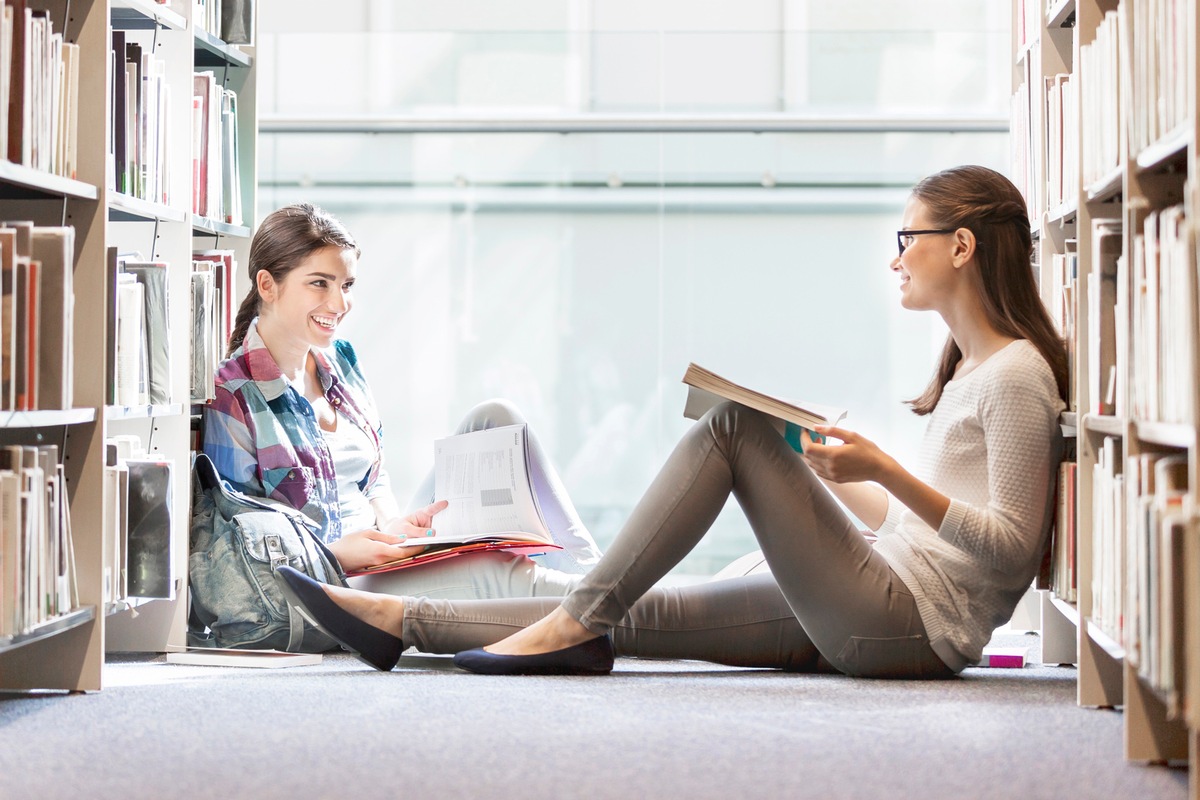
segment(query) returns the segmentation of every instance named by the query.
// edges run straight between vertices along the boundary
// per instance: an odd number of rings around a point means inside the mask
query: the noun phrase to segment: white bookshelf
[[[102,689],[102,667],[106,650],[162,651],[185,642],[191,429],[190,382],[190,274],[192,250],[218,247],[236,250],[245,264],[255,209],[257,111],[255,92],[256,71],[253,47],[228,44],[194,27],[190,0],[30,0],[31,7],[49,10],[57,29],[80,47],[79,155],[76,179],[63,178],[0,160],[0,211],[6,219],[32,219],[39,224],[75,226],[74,409],[0,413],[0,443],[58,443],[67,471],[80,607],[19,635],[0,639],[0,691],[38,689],[86,691]],[[149,454],[174,460],[171,536],[175,599],[104,601],[105,542],[101,522],[106,514],[103,487],[104,440],[116,434],[138,435]],[[107,404],[106,253],[108,247],[168,262],[172,402],[163,405],[115,406]],[[165,117],[172,147],[168,172],[170,204],[148,201],[110,190],[106,176],[111,34],[116,28],[163,60],[172,100]],[[223,84],[238,91],[243,225],[198,218],[192,212],[192,74],[199,69],[215,71]]]
[[[1190,297],[1163,294],[1164,301],[1193,309],[1193,324],[1159,337],[1157,346],[1144,346],[1163,311],[1142,312],[1156,285],[1197,269],[1195,248],[1173,262],[1144,259],[1137,239],[1150,215],[1182,207],[1184,239],[1194,237],[1200,215],[1197,86],[1198,3],[1188,0],[1014,0],[1013,92],[1028,92],[1032,103],[1046,102],[1046,79],[1067,73],[1076,93],[1077,131],[1062,142],[1063,155],[1083,174],[1099,129],[1113,131],[1120,163],[1081,181],[1075,195],[1031,219],[1039,265],[1049,265],[1057,253],[1077,252],[1079,277],[1074,302],[1075,371],[1072,382],[1078,466],[1075,488],[1077,601],[1054,597],[1044,606],[1075,634],[1078,647],[1078,703],[1083,706],[1122,709],[1127,759],[1155,763],[1195,760],[1200,750],[1200,556],[1200,522],[1200,407],[1195,389],[1186,391],[1175,412],[1149,387],[1166,386],[1172,376],[1185,386],[1200,383],[1194,278]],[[1135,473],[1123,474],[1123,489],[1094,475],[1107,441],[1119,447],[1125,473],[1141,458],[1183,456],[1187,465],[1187,487],[1177,507],[1184,522],[1181,581],[1170,581],[1159,568],[1166,544],[1155,550],[1139,526]],[[1098,282],[1092,233],[1094,220],[1113,220],[1120,233],[1122,263],[1116,274],[1118,305],[1111,334],[1091,320],[1087,291]],[[1101,28],[1115,23],[1119,32],[1118,70],[1121,100],[1114,117],[1098,118],[1086,101],[1089,77],[1078,68],[1100,48]],[[1044,156],[1042,171],[1021,169],[1022,175],[1036,174],[1026,189],[1031,208],[1041,208],[1054,173],[1045,170],[1057,134],[1046,116],[1014,114],[1013,136]],[[1088,354],[1111,342],[1116,355],[1112,386],[1092,379]],[[1164,607],[1183,621],[1181,634],[1160,626]],[[1170,53],[1175,66],[1148,72],[1145,66]],[[1191,769],[1190,797],[1200,799],[1200,781]],[[1096,515],[1110,504],[1118,511],[1115,523]],[[1158,603],[1143,598],[1178,589]],[[1027,8],[1036,22],[1020,31]],[[1164,265],[1151,283],[1149,263]],[[1020,127],[1021,116],[1032,118],[1031,131]],[[1160,9],[1162,24],[1150,25],[1151,15]],[[1149,620],[1149,636],[1138,620]],[[1157,381],[1142,380],[1148,369]]]

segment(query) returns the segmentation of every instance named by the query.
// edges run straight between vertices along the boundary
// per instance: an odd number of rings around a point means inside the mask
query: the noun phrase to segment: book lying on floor
[[[360,574],[404,568],[473,552],[501,549],[530,554],[561,548],[554,542],[541,514],[530,480],[527,426],[520,424],[466,433],[434,441],[435,500],[447,500],[448,507],[434,516],[432,537],[411,537],[399,547],[425,546],[425,551],[355,573]]]
[[[321,653],[292,653],[275,650],[233,649],[215,648],[186,648],[167,652],[166,663],[189,665],[264,668],[279,668],[320,664],[323,657]]]
[[[1026,665],[1027,647],[1001,647],[985,646],[981,660],[973,666],[981,667],[1004,668],[1022,668]]]
[[[845,409],[807,402],[795,403],[742,386],[691,362],[682,380],[689,388],[683,416],[696,420],[720,401],[727,399],[810,430],[819,425],[836,425],[848,414]]]

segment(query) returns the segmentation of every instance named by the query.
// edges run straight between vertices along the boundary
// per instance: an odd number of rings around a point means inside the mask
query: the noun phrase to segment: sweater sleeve
[[[1058,417],[1061,405],[1051,372],[1039,355],[1035,364],[1023,359],[989,377],[990,382],[980,397],[978,413],[986,451],[989,501],[982,508],[953,498],[938,532],[939,537],[976,559],[982,565],[1006,573],[1026,568],[1041,543],[1047,498],[1052,488],[1052,457],[1056,449]]]

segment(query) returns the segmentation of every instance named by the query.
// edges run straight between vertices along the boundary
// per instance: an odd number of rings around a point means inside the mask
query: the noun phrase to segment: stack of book
[[[0,223],[0,410],[67,409],[73,404],[73,293],[74,229],[70,227],[40,227],[26,221]]]
[[[170,156],[167,118],[172,100],[164,61],[143,49],[141,44],[127,40],[125,31],[113,30],[111,44],[111,103],[107,185],[111,190],[144,200],[170,205]]]
[[[1068,386],[1074,386],[1076,370],[1075,332],[1076,324],[1076,305],[1078,281],[1078,254],[1074,252],[1060,254],[1051,254],[1051,268],[1050,277],[1051,287],[1048,308],[1057,329],[1065,340],[1068,359]],[[1068,398],[1068,410],[1077,411],[1075,393],[1071,392]]]
[[[1106,13],[1096,32],[1094,41],[1079,48],[1078,76],[1084,89],[1080,97],[1080,122],[1082,137],[1082,182],[1087,187],[1105,180],[1121,165],[1121,154],[1124,150],[1125,129],[1119,113],[1120,77],[1122,62],[1120,17],[1115,10]]]
[[[110,248],[108,274],[109,293],[108,308],[109,320],[108,355],[109,404],[120,406],[165,405],[172,402],[169,314],[169,265],[164,262],[143,260],[138,254],[119,255],[115,248]]]
[[[240,163],[238,140],[237,96],[233,91],[222,87],[213,72],[198,72],[194,74],[193,115],[193,186],[192,209],[195,214],[220,222],[240,225],[243,221],[241,204]]]
[[[1092,543],[1093,553],[1092,576],[1092,620],[1097,623],[1107,636],[1115,642],[1122,642],[1125,616],[1126,490],[1126,477],[1124,473],[1123,442],[1120,437],[1106,435],[1098,451],[1092,478]]]
[[[175,590],[171,537],[171,514],[173,490],[173,462],[169,459],[157,458],[147,454],[137,436],[113,436],[105,442],[104,488],[106,516],[104,523],[105,560],[104,579],[104,598],[106,603],[116,603],[132,598],[174,598]]]
[[[0,446],[0,637],[22,634],[53,617],[71,610],[79,605],[66,479],[56,446]]]
[[[1128,127],[1132,150],[1137,153],[1177,130],[1187,119],[1188,110],[1187,81],[1178,79],[1189,71],[1187,44],[1188,31],[1186,22],[1187,0],[1152,0],[1152,2],[1125,3],[1123,11],[1128,15],[1128,26],[1133,39],[1131,44],[1133,57],[1129,59],[1130,90],[1133,97],[1148,99],[1152,102],[1134,102],[1127,105],[1129,116]]]
[[[1074,84],[1069,74],[1057,74],[1045,79],[1046,165],[1046,205],[1049,210],[1061,209],[1075,205],[1079,189],[1077,163],[1074,146],[1078,139],[1078,126],[1077,105],[1074,95]]]
[[[235,252],[230,250],[208,250],[193,253],[191,277],[192,360],[191,369],[191,403],[209,402],[215,394],[214,377],[216,369],[223,357],[231,334],[235,313],[232,283],[237,267]]]
[[[1193,423],[1195,396],[1197,286],[1195,268],[1195,247],[1182,204],[1147,214],[1141,231],[1135,234],[1132,249],[1131,321],[1130,364],[1133,374],[1129,383],[1131,414],[1141,419],[1188,424]]]
[[[0,20],[0,153],[5,153],[9,161],[70,178],[76,178],[78,158],[79,46],[64,41],[62,33],[55,31],[48,11],[31,9],[25,0],[6,0]]]
[[[1074,461],[1065,461],[1059,465],[1058,480],[1058,503],[1053,535],[1051,571],[1049,588],[1060,598],[1072,603],[1077,602],[1077,486],[1078,463]]]
[[[253,44],[252,34],[254,30],[254,0],[193,0],[193,21],[197,28],[213,35],[228,43],[235,44]]]
[[[1124,579],[1128,599],[1123,628],[1126,657],[1144,679],[1163,692],[1173,713],[1179,712],[1179,694],[1184,685],[1182,652],[1184,645],[1184,594],[1195,587],[1186,587],[1183,571],[1185,539],[1195,535],[1194,522],[1183,507],[1188,485],[1187,454],[1144,453],[1127,459],[1125,470],[1128,499],[1129,548]]]

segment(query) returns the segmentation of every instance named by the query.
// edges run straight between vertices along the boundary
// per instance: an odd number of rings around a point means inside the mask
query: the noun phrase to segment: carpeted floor
[[[342,653],[313,666],[268,670],[176,666],[149,656],[111,657],[104,691],[86,695],[0,695],[0,798],[119,798],[644,798],[1114,798],[1185,798],[1187,770],[1125,763],[1121,754],[1121,713],[1076,707],[1074,668],[1036,665],[1020,669],[969,669],[957,680],[942,682],[872,681],[723,668],[697,662],[662,662],[622,659],[608,678],[491,678],[460,673],[440,657],[406,657],[392,674],[377,673]],[[1036,658],[1036,636],[1019,636]]]

